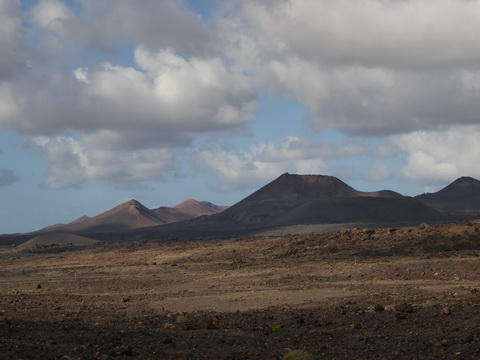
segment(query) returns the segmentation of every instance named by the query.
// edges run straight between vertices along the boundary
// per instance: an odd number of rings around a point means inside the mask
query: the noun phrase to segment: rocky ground
[[[364,359],[480,359],[480,226],[477,222],[392,229],[354,229],[335,232],[274,237],[243,238],[188,242],[156,242],[112,243],[85,250],[36,249],[32,251],[5,249],[0,252],[0,359],[15,359]]]

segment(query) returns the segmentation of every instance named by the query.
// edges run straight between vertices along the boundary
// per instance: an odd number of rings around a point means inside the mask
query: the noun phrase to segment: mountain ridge
[[[284,173],[248,196],[231,206],[219,206],[206,201],[200,202],[193,199],[188,199],[174,207],[161,206],[155,209],[149,209],[136,200],[130,200],[121,204],[94,217],[83,216],[65,225],[59,223],[30,234],[37,234],[55,231],[77,233],[133,231],[140,229],[162,233],[175,234],[207,233],[214,232],[218,234],[233,232],[245,233],[251,230],[294,224],[374,223],[407,223],[438,222],[462,218],[480,217],[480,181],[470,177],[460,177],[436,193],[418,195],[414,197],[404,196],[392,190],[385,190],[366,192],[357,190],[336,177],[325,175],[303,175]]]
[[[120,204],[93,217],[86,216],[82,216],[67,224],[57,224],[49,226],[39,230],[27,234],[42,234],[54,232],[73,233],[96,233],[125,231],[140,228],[146,228],[185,220],[204,215],[210,215],[217,212],[223,211],[226,207],[213,204],[209,202],[199,202],[193,199],[189,199],[174,207],[168,207],[164,206],[151,210],[135,199],[131,199]]]

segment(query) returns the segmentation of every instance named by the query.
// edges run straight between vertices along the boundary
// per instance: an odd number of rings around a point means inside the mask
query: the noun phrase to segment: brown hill
[[[69,246],[80,247],[93,245],[99,243],[99,241],[85,237],[79,236],[74,234],[60,233],[50,233],[37,236],[17,246],[20,249],[39,247],[62,246]]]
[[[167,207],[163,206],[159,208],[152,210],[156,215],[167,223],[175,222],[194,218],[205,215],[213,215],[219,213],[229,207],[227,206],[219,206],[206,201],[199,202],[193,199],[189,199],[174,207]]]
[[[470,177],[461,177],[437,192],[433,193],[427,193],[414,197],[418,200],[438,210],[457,217],[472,218],[480,217],[480,181]]]
[[[209,215],[219,213],[228,207],[217,206],[209,202],[199,202],[193,199],[189,199],[174,207],[161,207],[157,209],[151,210],[146,207],[136,200],[130,200],[115,207],[94,217],[83,216],[67,224],[55,224],[30,234],[42,234],[54,232],[71,233],[93,233],[116,232],[165,224],[189,219],[204,215]]]

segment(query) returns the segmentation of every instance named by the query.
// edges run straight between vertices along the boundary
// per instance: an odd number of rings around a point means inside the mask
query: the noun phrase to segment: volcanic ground
[[[17,359],[332,359],[480,359],[480,224],[471,222],[458,224],[425,225],[409,228],[346,229],[337,232],[271,237],[228,238],[197,241],[106,243],[87,249],[3,249],[0,254],[0,358]]]

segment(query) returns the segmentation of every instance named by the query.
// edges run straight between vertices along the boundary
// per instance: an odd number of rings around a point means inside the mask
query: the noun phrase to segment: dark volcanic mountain
[[[310,224],[358,223],[413,223],[429,221],[440,221],[445,220],[445,216],[423,203],[412,198],[403,196],[395,192],[386,190],[374,192],[362,192],[354,189],[335,177],[318,175],[293,175],[286,173],[231,207],[220,213],[206,218],[199,218],[188,221],[152,228],[161,232],[179,233],[186,233],[190,232],[218,234],[227,233],[241,233],[285,225]]]
[[[272,226],[296,224],[362,222],[407,222],[417,220],[439,220],[443,218],[440,214],[421,203],[392,191],[362,192],[354,189],[335,177],[318,175],[293,175],[286,173],[243,200],[226,210],[221,217],[237,222],[252,224],[260,224]]]
[[[471,218],[480,216],[480,181],[470,177],[461,177],[456,180],[444,188],[434,193],[428,193],[417,196],[414,198],[442,212],[458,217]]]

